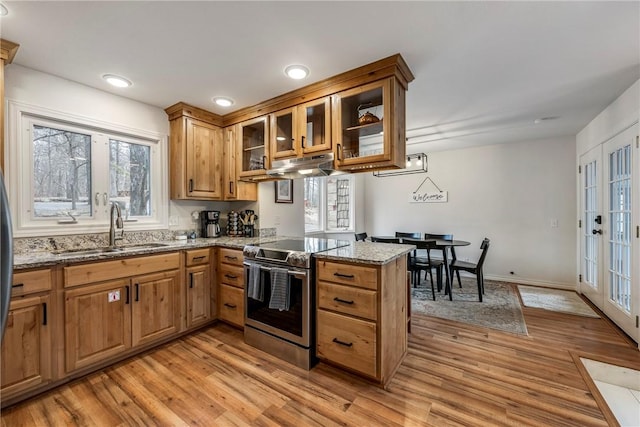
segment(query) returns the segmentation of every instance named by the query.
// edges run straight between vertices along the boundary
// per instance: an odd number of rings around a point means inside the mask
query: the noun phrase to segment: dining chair
[[[424,235],[424,239],[435,239],[452,241],[454,238],[453,234],[441,234],[425,233]],[[457,259],[455,251],[455,249],[453,246],[450,248],[451,254],[451,259],[450,263]],[[444,259],[444,251],[448,249],[446,248],[442,248],[443,253],[442,256]],[[438,258],[436,257],[436,259],[440,259]]]
[[[461,286],[460,271],[465,271],[476,275],[478,290],[479,301],[483,302],[484,286],[483,266],[490,244],[490,240],[486,237],[481,244],[480,248],[482,251],[477,263],[474,263],[456,260],[452,261],[449,267],[451,272],[455,272],[460,288]]]
[[[420,239],[422,238],[422,233],[418,232],[417,233],[405,232],[395,232],[395,237],[405,238]]]
[[[365,241],[368,236],[366,232],[362,232],[364,233],[355,233],[355,241]]]
[[[393,238],[381,237],[372,236],[371,239],[372,242],[388,243],[392,243],[399,244],[401,239],[397,238]]]
[[[438,290],[442,290],[442,276],[444,264],[442,260],[434,260],[430,258],[430,250],[436,248],[434,241],[426,241],[418,239],[403,238],[401,243],[405,243],[415,245],[417,249],[425,251],[427,256],[425,260],[420,259],[412,255],[411,254],[409,260],[410,270],[415,274],[417,274],[417,281],[414,281],[414,286],[415,288],[420,281],[420,272],[425,271],[425,279],[428,272],[430,280],[433,297],[434,302],[436,298],[432,269],[436,269],[436,275]]]

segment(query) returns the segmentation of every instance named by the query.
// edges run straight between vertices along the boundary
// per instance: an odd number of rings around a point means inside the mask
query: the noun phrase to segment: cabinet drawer
[[[186,266],[202,265],[203,264],[209,263],[210,259],[210,248],[205,249],[193,250],[186,251]]]
[[[373,320],[377,319],[377,292],[350,286],[346,286],[325,282],[318,282],[318,307]]]
[[[44,270],[37,270],[14,273],[13,277],[11,294],[13,297],[37,292],[50,290],[52,286],[51,279],[51,271],[49,268]]]
[[[376,342],[376,327],[375,323],[328,312],[323,310],[318,310],[317,319],[317,354],[319,358],[336,363],[362,373],[371,377],[377,377]]]
[[[83,265],[64,267],[64,288],[68,287],[92,283],[138,275],[153,273],[180,268],[180,252],[176,252],[167,254],[130,258],[120,260],[91,263]]]
[[[317,274],[318,280],[327,281],[361,287],[374,290],[378,289],[377,276],[378,268],[359,265],[344,264],[328,261],[318,260],[317,265]]]
[[[220,285],[219,290],[219,319],[223,320],[242,327],[244,324],[244,290],[235,287],[224,285]]]
[[[218,270],[218,283],[223,284],[229,285],[244,289],[244,271],[243,267],[233,265],[221,264]]]
[[[222,263],[232,264],[235,265],[242,266],[243,260],[243,255],[241,250],[224,248],[218,248],[218,261]]]

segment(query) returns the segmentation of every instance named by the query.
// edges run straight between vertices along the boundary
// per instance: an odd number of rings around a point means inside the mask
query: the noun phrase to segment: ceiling
[[[425,152],[484,144],[526,141],[558,136],[574,135],[640,77],[640,2],[374,2],[279,2],[147,1],[110,2],[3,1],[10,13],[0,20],[0,36],[21,45],[14,63],[162,108],[182,101],[219,114],[242,108],[396,53],[402,54],[415,76],[407,95],[407,118],[408,152]],[[283,71],[287,64],[302,63],[312,70],[310,76],[299,82],[287,78]],[[128,89],[113,88],[100,78],[105,73],[121,74],[135,83]],[[230,97],[237,101],[230,110],[215,106],[210,99],[218,94]],[[558,117],[536,125],[533,120],[544,117]]]

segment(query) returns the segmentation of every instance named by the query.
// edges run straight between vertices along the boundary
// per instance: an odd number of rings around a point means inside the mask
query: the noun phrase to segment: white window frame
[[[320,204],[323,208],[319,212],[319,229],[307,230],[305,223],[305,235],[323,234],[328,233],[334,234],[343,233],[353,233],[355,229],[355,214],[356,192],[356,181],[353,175],[343,174],[345,175],[335,176],[330,178],[343,179],[348,179],[350,182],[349,208],[350,225],[346,228],[329,228],[328,223],[328,202],[327,198],[328,190],[328,177],[321,177],[322,183],[320,187]]]
[[[14,237],[28,237],[108,232],[110,204],[104,205],[102,195],[97,206],[95,202],[95,192],[109,194],[109,139],[116,139],[120,141],[150,146],[151,166],[150,188],[151,192],[151,217],[138,217],[125,223],[125,231],[133,231],[167,229],[169,212],[168,198],[167,135],[127,127],[113,123],[105,122],[10,100],[8,104],[8,142],[6,152],[8,161],[5,165],[5,171],[14,232]],[[91,135],[92,154],[91,158],[92,202],[92,217],[81,216],[77,218],[77,223],[60,223],[61,218],[34,218],[32,213],[33,191],[32,179],[33,169],[31,128],[34,123],[39,125],[61,128]],[[94,154],[101,151],[107,155],[98,156]]]

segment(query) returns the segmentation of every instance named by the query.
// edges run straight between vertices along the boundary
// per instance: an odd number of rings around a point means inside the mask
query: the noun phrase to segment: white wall
[[[158,133],[164,135],[169,134],[169,124],[167,116],[163,109],[109,93],[54,76],[10,63],[5,69],[5,88],[6,98],[28,104],[99,121],[111,123],[134,130]],[[207,209],[220,210],[223,216],[234,207],[232,203],[197,201],[169,201],[169,229],[194,229],[199,225],[191,219],[191,212]],[[164,167],[168,172],[168,164]]]
[[[293,181],[293,203],[275,203],[275,183],[270,181],[258,184],[258,191],[259,209],[257,213],[259,217],[258,221],[260,228],[276,228],[277,235],[290,236],[304,236],[304,189],[302,179],[297,179]]]
[[[443,233],[451,233],[458,239],[470,241],[472,246],[455,249],[459,258],[476,261],[480,253],[479,246],[485,236],[492,240],[485,264],[485,277],[519,282],[560,287],[575,288],[575,269],[576,263],[574,246],[576,233],[575,208],[575,141],[572,136],[547,140],[485,146],[457,150],[428,153],[428,173],[380,178],[368,174],[365,187],[365,231],[370,235],[393,235],[395,231]],[[427,175],[443,190],[448,190],[448,203],[408,203],[409,194],[417,189]],[[435,191],[434,187],[427,181],[420,191]],[[557,227],[552,227],[552,221],[557,221]]]

